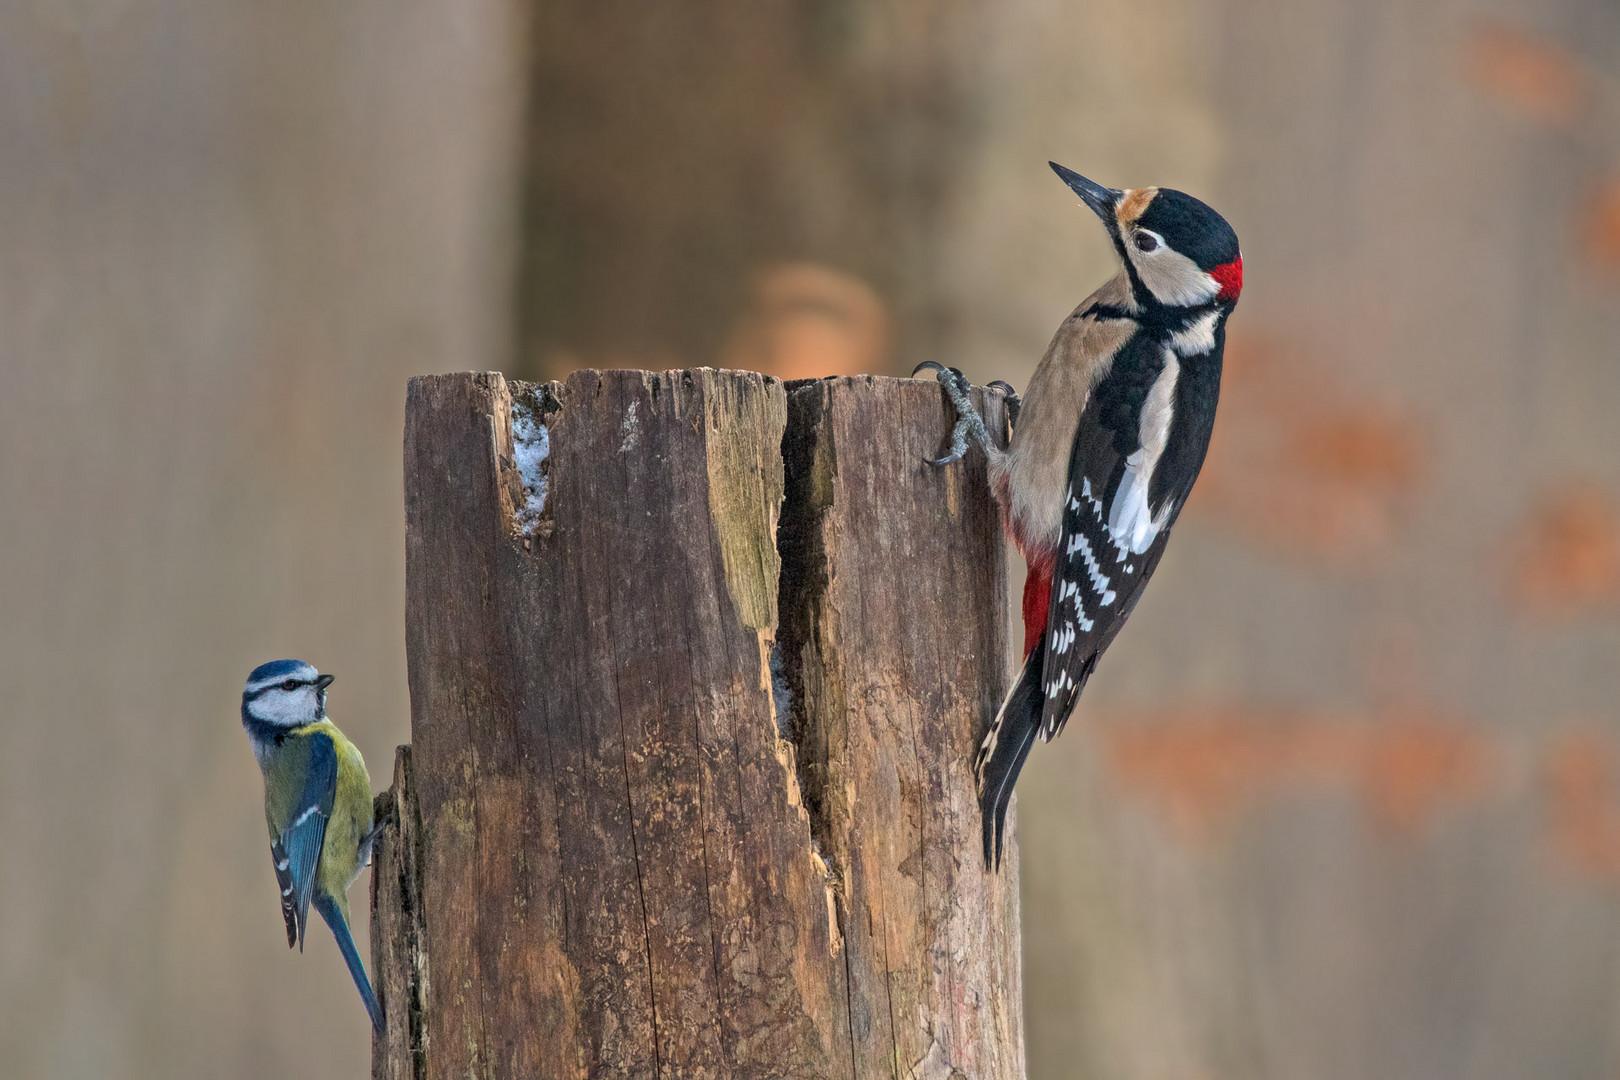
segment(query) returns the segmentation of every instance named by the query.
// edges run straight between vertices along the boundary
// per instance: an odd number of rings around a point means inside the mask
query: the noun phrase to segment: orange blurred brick
[[[1446,802],[1485,791],[1488,755],[1483,737],[1459,722],[1429,714],[1385,714],[1367,735],[1358,780],[1363,795],[1382,823],[1400,831],[1418,830]]]
[[[1581,730],[1564,735],[1547,754],[1544,774],[1548,792],[1550,833],[1556,855],[1567,865],[1579,871],[1604,876],[1620,875],[1620,801],[1615,790],[1616,766],[1612,745],[1595,731]]]
[[[1578,223],[1577,232],[1589,260],[1597,269],[1612,273],[1620,273],[1620,177],[1608,177],[1586,207],[1586,211]]]
[[[1470,35],[1467,47],[1467,69],[1473,81],[1508,106],[1536,121],[1563,127],[1571,126],[1582,116],[1587,104],[1587,77],[1582,65],[1563,49],[1540,38],[1521,27],[1495,22],[1482,25]]]
[[[1419,829],[1447,803],[1458,803],[1487,792],[1495,749],[1491,740],[1460,720],[1424,710],[1397,708],[1364,715],[1269,710],[1208,703],[1152,714],[1123,714],[1109,718],[1098,728],[1111,775],[1124,791],[1156,805],[1182,833],[1199,839],[1284,795],[1329,791],[1351,792],[1379,825],[1405,834]]]
[[[1206,466],[1189,502],[1192,508],[1252,540],[1308,557],[1350,562],[1377,553],[1393,541],[1401,513],[1420,481],[1422,449],[1416,426],[1409,418],[1371,402],[1351,398],[1343,388],[1278,340],[1266,336],[1234,335],[1228,342],[1221,405]]]
[[[1515,553],[1514,589],[1518,602],[1541,615],[1565,616],[1620,604],[1620,511],[1609,494],[1591,485],[1579,485],[1551,492],[1540,501],[1521,530]]]
[[[889,345],[889,322],[886,308],[874,290],[862,280],[826,266],[802,261],[765,267],[752,280],[749,307],[731,333],[720,357],[721,367],[760,371],[786,380],[836,375],[873,373],[885,370]]]

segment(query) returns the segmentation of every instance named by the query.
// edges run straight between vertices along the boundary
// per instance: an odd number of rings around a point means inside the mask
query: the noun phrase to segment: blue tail
[[[380,1034],[385,1029],[382,1010],[375,996],[345,920],[332,899],[317,889],[311,901],[332,931],[352,977],[370,1015],[375,1030]]]

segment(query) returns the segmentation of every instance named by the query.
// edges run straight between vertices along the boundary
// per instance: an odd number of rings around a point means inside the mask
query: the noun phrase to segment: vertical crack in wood
[[[655,964],[651,929],[648,913],[644,875],[641,862],[640,843],[637,834],[633,784],[629,759],[629,737],[625,725],[622,705],[618,708],[621,760],[625,784],[625,800],[629,811],[629,835],[641,918],[644,950],[647,964],[651,1042],[655,1077],[661,1075]]]
[[[785,687],[786,714],[777,720],[792,749],[801,799],[809,820],[813,853],[826,871],[830,931],[836,931],[842,968],[851,1078],[858,1077],[855,991],[850,949],[846,945],[849,930],[841,868],[834,857],[827,803],[827,735],[816,720],[805,672],[831,575],[823,530],[825,518],[832,506],[836,452],[832,430],[825,422],[827,398],[818,380],[787,384],[788,418],[782,442],[784,500],[776,537],[780,566],[778,593],[777,668]]]
[[[719,997],[720,959],[719,927],[716,921],[713,907],[711,871],[708,846],[708,830],[700,825],[699,836],[706,920],[710,935],[711,968],[715,977],[715,1005],[717,1014],[723,1005]],[[700,768],[697,779],[697,810],[700,823],[706,820],[707,811],[702,771]],[[694,743],[698,745],[701,741],[701,715],[694,715]]]
[[[400,895],[410,906],[402,906],[402,921],[408,929],[407,954],[411,963],[408,1002],[408,1033],[413,1077],[422,1080],[426,1077],[426,1048],[427,1044],[426,1005],[430,972],[422,909],[423,835],[419,808],[411,772],[410,748],[401,747],[400,782],[401,794],[397,797],[396,808],[401,828],[401,850],[406,860],[402,866]]]
[[[836,453],[831,430],[824,422],[825,397],[817,381],[788,384],[788,420],[782,443],[784,498],[777,531],[777,548],[780,560],[777,643],[781,670],[789,691],[786,730],[794,750],[799,791],[810,820],[812,841],[835,883],[842,872],[833,859],[827,812],[825,732],[817,728],[805,676],[807,650],[815,648],[814,639],[831,574],[822,530],[826,514],[831,510]]]
[[[485,849],[480,827],[482,817],[480,764],[475,750],[467,750],[470,760],[467,770],[469,834],[470,838],[472,872],[477,875],[476,892],[487,892],[488,882],[485,876]],[[480,978],[477,985],[478,1008],[473,1011],[477,1026],[477,1034],[469,1048],[473,1059],[472,1068],[477,1070],[472,1076],[487,1076],[489,1060],[488,1021],[492,978]],[[476,907],[472,916],[471,939],[480,945],[484,939],[484,913],[481,907]],[[477,746],[476,718],[469,712],[466,718],[468,747]]]
[[[889,952],[890,937],[888,921],[888,913],[885,908],[882,913],[883,937],[883,982],[890,1029],[890,1048],[888,1056],[893,1080],[899,1080],[900,1058],[899,1030],[895,1017],[893,997],[893,984],[895,976]]]
[[[982,454],[946,470],[922,464],[950,426],[938,388],[904,380],[851,377],[788,384],[789,425],[783,441],[786,499],[778,530],[781,671],[789,690],[788,729],[815,848],[830,868],[844,950],[843,994],[848,1010],[852,1076],[936,1077],[963,1068],[968,1075],[1017,1076],[1023,1071],[1017,990],[1016,853],[989,875],[970,857],[980,822],[968,762],[1007,674],[1006,583],[1002,544]],[[1000,432],[999,400],[982,402],[991,429]]]

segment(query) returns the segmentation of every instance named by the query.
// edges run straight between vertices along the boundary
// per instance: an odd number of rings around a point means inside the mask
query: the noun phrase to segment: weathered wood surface
[[[940,453],[943,424],[939,389],[930,381],[854,378],[793,384],[790,391],[781,641],[796,706],[792,711],[806,798],[823,852],[842,885],[856,1077],[1023,1077],[1023,1050],[1016,853],[992,876],[980,856],[980,819],[970,765],[985,723],[999,705],[1009,664],[1005,559],[994,503],[989,498],[981,455],[941,471],[921,462]],[[990,394],[990,428],[1001,431],[1000,398]]]
[[[373,1080],[410,1080],[422,1074],[423,994],[427,982],[423,944],[420,823],[411,778],[411,746],[397,748],[391,787],[374,799],[374,820],[388,822],[374,843],[372,862],[372,982],[386,1018],[385,1032],[373,1035]]]
[[[379,848],[374,891],[374,961],[389,1028],[375,1053],[376,1077],[1021,1077],[1016,854],[994,878],[979,865],[971,753],[1009,672],[1004,557],[980,460],[942,471],[921,464],[943,439],[946,419],[938,387],[926,382],[856,379],[787,386],[754,373],[578,371],[565,384],[509,385],[497,374],[464,374],[412,380],[406,418],[407,620],[414,745],[395,768],[394,819]],[[545,508],[528,516],[512,436],[512,400],[549,431]]]

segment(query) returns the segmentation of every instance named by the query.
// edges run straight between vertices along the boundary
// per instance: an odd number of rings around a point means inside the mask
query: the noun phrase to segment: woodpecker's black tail
[[[1043,702],[1041,681],[1045,650],[1044,632],[1029,652],[1019,679],[1004,702],[982,744],[975,762],[982,819],[984,854],[987,868],[999,869],[1005,818],[1016,780],[1040,729]]]

